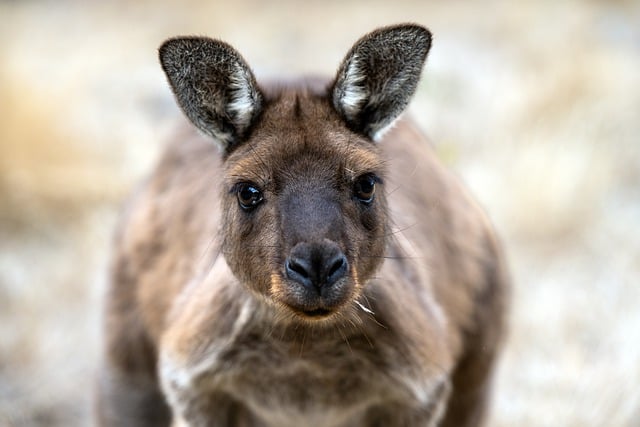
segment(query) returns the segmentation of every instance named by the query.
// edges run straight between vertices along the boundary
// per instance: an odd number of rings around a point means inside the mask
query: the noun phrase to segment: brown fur
[[[315,83],[256,88],[254,78],[249,74],[254,109],[239,122],[221,105],[206,115],[190,92],[178,100],[196,126],[207,126],[224,150],[221,156],[207,139],[185,130],[168,149],[154,173],[136,194],[119,229],[107,308],[105,366],[99,387],[98,418],[100,425],[170,425],[213,426],[474,426],[481,425],[488,399],[492,366],[502,337],[507,279],[500,251],[488,221],[454,176],[442,167],[424,137],[410,121],[402,120],[377,144],[370,141],[401,112],[416,86],[413,80],[398,93],[372,96],[347,113],[340,108],[341,80],[354,51],[361,56],[393,38],[409,36],[422,44],[425,30],[408,26],[380,30],[362,39],[347,56],[334,84],[319,88]],[[327,299],[310,298],[285,267],[297,244],[308,241],[321,246],[328,241],[344,255],[349,269],[327,292]],[[265,200],[249,213],[238,207],[237,184],[256,183]],[[373,172],[379,179],[371,205],[353,199],[354,181]],[[233,50],[229,65],[222,67],[225,74],[249,70]],[[387,87],[394,72],[367,80],[374,93]],[[415,53],[409,78],[417,80],[426,53]],[[395,102],[374,104],[389,95]],[[369,57],[369,64],[375,72],[377,59]]]

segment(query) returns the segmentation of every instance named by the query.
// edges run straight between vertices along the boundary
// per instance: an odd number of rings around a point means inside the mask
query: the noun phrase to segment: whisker
[[[361,323],[357,324],[351,320],[348,321],[351,323],[355,330],[357,330],[365,339],[369,345],[371,349],[375,348],[375,346],[366,332],[364,327]]]
[[[353,350],[348,340],[348,339],[342,330],[342,329],[339,324],[340,323],[336,323],[336,327],[343,340],[346,344],[350,351],[352,355],[354,354]]]
[[[361,308],[364,312],[372,315],[372,316],[376,314],[371,310],[363,305],[363,304],[356,300],[355,303],[357,306]]]
[[[302,331],[302,336],[299,353],[299,357],[302,357],[303,355],[305,342],[306,340],[307,333],[306,329]]]
[[[281,248],[281,245],[266,245],[255,244],[257,245],[244,244],[243,247],[248,248]]]
[[[359,259],[396,259],[400,260],[409,259],[409,260],[414,259],[424,259],[424,257],[412,256],[370,256],[362,255],[357,258]]]
[[[354,300],[355,304],[363,311],[378,325],[384,329],[388,329],[388,327],[379,322],[375,316],[375,314],[371,308],[370,309],[371,305],[366,295],[363,294],[362,296],[366,301],[366,302],[369,307],[367,307],[359,301],[358,300]]]
[[[209,251],[214,243],[216,239],[216,237],[215,236],[210,239],[199,258],[199,262],[203,262],[202,261]]]
[[[395,188],[391,189],[387,192],[387,195],[390,195],[394,193],[398,190],[404,187],[400,185],[397,185]]]
[[[368,298],[370,298],[375,301],[376,301],[376,298],[372,295],[368,296],[365,294],[360,295],[364,298],[368,306],[371,307],[372,305]]]
[[[410,229],[417,225],[417,223],[415,223],[402,228],[391,231],[391,232],[383,234],[383,237],[386,237],[395,235],[401,233]]]

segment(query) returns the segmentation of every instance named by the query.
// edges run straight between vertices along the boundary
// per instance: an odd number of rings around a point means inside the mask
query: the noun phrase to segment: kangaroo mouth
[[[333,286],[325,288],[319,288],[311,286],[305,286],[282,275],[273,274],[272,279],[272,290],[276,299],[288,309],[292,311],[297,317],[313,321],[330,318],[343,308],[353,296],[354,286],[354,282],[346,277],[333,284]]]
[[[317,309],[304,311],[300,312],[305,316],[313,318],[319,318],[326,317],[333,313],[333,311],[328,309],[321,308]]]
[[[299,317],[311,321],[320,320],[324,320],[332,317],[341,311],[344,307],[348,305],[348,301],[352,299],[352,292],[344,292],[334,298],[299,298],[292,298],[282,301]]]
[[[320,319],[324,319],[330,317],[341,309],[349,298],[348,294],[343,294],[332,298],[325,298],[300,294],[291,295],[283,301],[295,314],[303,318],[311,320]]]
[[[311,320],[327,318],[336,313],[343,304],[334,304],[323,301],[319,299],[314,299],[310,300],[306,298],[301,299],[295,298],[292,298],[282,301],[285,305],[299,317]]]

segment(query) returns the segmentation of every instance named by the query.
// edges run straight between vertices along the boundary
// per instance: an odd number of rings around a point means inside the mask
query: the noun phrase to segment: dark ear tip
[[[410,32],[421,35],[431,38],[431,34],[429,30],[421,24],[413,23],[404,23],[402,24],[393,25],[386,28],[393,29],[397,29],[401,31]]]
[[[401,24],[395,26],[389,28],[394,29],[400,33],[424,45],[427,50],[430,48],[432,40],[432,33],[425,27],[419,24],[411,23]]]
[[[211,44],[212,40],[206,37],[190,36],[179,36],[177,37],[173,37],[166,40],[162,43],[158,49],[159,57],[162,63],[166,60],[177,59],[194,49],[198,49]]]
[[[419,24],[411,23],[403,23],[380,28],[371,33],[372,38],[377,38],[376,36],[384,37],[386,35],[391,35],[398,38],[403,39],[411,43],[417,47],[421,47],[427,51],[430,49],[432,40],[432,33],[425,27]]]
[[[171,45],[175,44],[176,40],[175,38],[171,38],[166,40],[159,46],[158,51],[161,57],[162,56],[171,48]]]
[[[428,47],[430,47],[432,40],[432,33],[425,27],[416,25],[415,28],[416,28],[416,32],[424,39]]]
[[[169,61],[177,59],[175,57],[179,47],[182,44],[184,44],[185,39],[180,37],[176,37],[165,40],[158,49],[158,56],[161,63],[164,67]]]

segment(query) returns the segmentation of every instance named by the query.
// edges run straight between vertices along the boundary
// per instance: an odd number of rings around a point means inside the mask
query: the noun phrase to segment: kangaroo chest
[[[367,408],[384,400],[384,375],[380,370],[379,362],[380,356],[375,349],[371,348],[364,337],[352,336],[336,342],[315,345],[312,337],[287,344],[258,339],[240,340],[221,351],[218,364],[229,368],[219,370],[215,375],[219,378],[220,388],[245,405],[248,410],[269,425],[278,426],[296,425],[339,426],[352,424],[354,420],[363,417]]]
[[[367,420],[373,410],[402,402],[406,406],[419,406],[430,400],[438,388],[439,378],[411,376],[410,370],[393,364],[387,351],[363,334],[346,336],[334,341],[316,342],[311,334],[289,342],[248,332],[238,334],[233,338],[211,343],[205,355],[197,365],[173,370],[173,377],[181,380],[168,381],[170,398],[184,408],[183,412],[188,418],[192,412],[193,420],[187,420],[187,425],[200,425],[194,420],[201,416],[210,420],[225,411],[232,411],[235,417],[248,420],[243,424],[286,427],[306,425],[336,427],[371,424]]]

